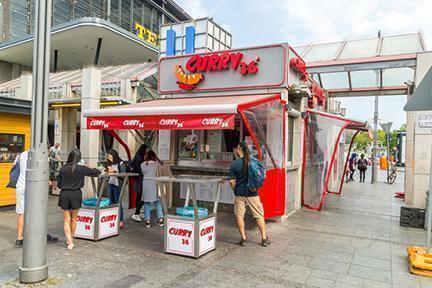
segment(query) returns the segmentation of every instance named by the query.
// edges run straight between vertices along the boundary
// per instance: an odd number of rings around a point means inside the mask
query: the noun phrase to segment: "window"
[[[129,32],[131,29],[131,0],[122,0],[121,3],[121,9],[120,26],[124,29],[128,30]]]
[[[153,28],[151,27],[152,15],[152,8],[149,4],[145,3],[144,4],[144,22],[143,24],[145,28],[149,29]]]
[[[207,130],[203,132],[204,138],[202,142],[201,149],[201,159],[209,160],[224,161],[233,161],[233,149],[240,141],[240,132],[235,130]]]
[[[9,23],[10,31],[10,36],[12,39],[21,37],[29,34],[29,16],[28,12],[29,6],[27,1],[11,0],[10,3],[10,25]]]
[[[53,16],[52,14],[53,20],[53,26],[64,23],[70,21],[71,7],[71,2],[68,0],[55,0],[53,3]]]
[[[178,133],[179,144],[178,147],[178,158],[189,159],[197,159],[198,153],[199,138],[198,135],[197,131],[191,130],[180,130]]]
[[[9,162],[13,162],[18,155],[20,153],[24,151],[24,139],[25,135],[15,134],[0,134],[0,163]]]
[[[133,27],[135,27],[135,23],[143,24],[143,21],[143,0],[134,0],[133,3]]]
[[[288,164],[291,165],[293,164],[294,146],[293,148],[294,142],[294,127],[296,118],[291,116],[289,116],[288,119],[288,141],[287,158]]]
[[[110,21],[115,24],[119,25],[119,0],[111,0],[111,8]]]

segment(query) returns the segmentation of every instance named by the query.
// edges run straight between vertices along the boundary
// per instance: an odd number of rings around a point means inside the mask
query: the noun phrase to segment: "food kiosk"
[[[288,214],[287,203],[289,199],[298,199],[299,187],[287,184],[287,150],[293,148],[288,146],[288,114],[297,116],[296,121],[301,122],[300,115],[311,94],[309,87],[313,80],[308,79],[303,61],[288,44],[273,45],[215,52],[166,57],[159,60],[158,79],[159,99],[151,101],[103,109],[82,111],[87,120],[87,129],[112,130],[159,130],[159,137],[168,133],[170,141],[174,141],[173,146],[160,141],[159,146],[165,145],[169,158],[174,160],[170,168],[171,175],[188,174],[198,177],[209,176],[226,176],[233,158],[231,149],[244,140],[256,156],[263,161],[267,168],[265,185],[259,191],[264,207],[266,218],[279,217]],[[221,203],[232,203],[233,197],[228,185],[222,185]],[[206,187],[202,187],[196,191],[198,200],[204,200],[211,193],[205,193]],[[185,185],[180,185],[180,193],[173,192],[173,199],[185,196]],[[297,195],[288,197],[289,192]]]
[[[245,142],[254,155],[262,161],[266,168],[266,181],[258,192],[263,204],[266,218],[275,218],[284,216],[301,206],[301,186],[296,184],[301,178],[301,148],[297,147],[301,140],[302,114],[308,101],[316,99],[311,90],[317,91],[317,84],[307,76],[304,61],[288,44],[273,45],[160,58],[158,66],[158,85],[159,99],[112,108],[82,111],[86,121],[86,129],[107,130],[115,134],[117,130],[155,130],[159,132],[158,156],[169,162],[168,180],[158,179],[158,183],[178,182],[169,195],[174,206],[178,206],[182,197],[188,199],[193,190],[194,217],[186,219],[177,215],[168,215],[165,224],[165,252],[195,257],[202,255],[215,248],[216,214],[217,204],[209,218],[203,218],[197,215],[196,201],[213,201],[217,190],[217,202],[232,204],[234,199],[233,193],[227,182],[220,181],[226,177],[233,158],[232,150],[239,142]],[[207,221],[214,226],[208,247],[199,243],[202,225]],[[188,251],[174,248],[188,240],[181,237],[175,240],[174,231],[185,233],[186,229],[197,245],[188,245]],[[318,105],[325,105],[325,95],[321,92]],[[183,220],[182,226],[189,225],[191,229],[173,227]],[[180,174],[193,181],[178,181]],[[208,180],[209,176],[216,178],[213,182]]]

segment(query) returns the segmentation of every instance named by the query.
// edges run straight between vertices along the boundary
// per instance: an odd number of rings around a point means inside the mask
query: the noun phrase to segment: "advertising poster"
[[[200,248],[199,255],[203,255],[203,254],[215,249],[215,244],[216,240],[215,239],[216,235],[215,226],[215,218],[213,217],[201,222],[200,223],[199,231],[200,235],[199,240]]]
[[[74,237],[88,239],[94,240],[95,215],[94,210],[82,209],[80,209],[80,210],[77,217],[77,226]]]
[[[169,219],[167,221],[167,252],[177,254],[189,256],[193,256],[194,252],[194,224],[195,223],[181,220]]]
[[[104,238],[116,235],[118,235],[118,228],[119,230],[118,224],[119,210],[118,206],[113,208],[100,210],[99,215],[99,238]]]

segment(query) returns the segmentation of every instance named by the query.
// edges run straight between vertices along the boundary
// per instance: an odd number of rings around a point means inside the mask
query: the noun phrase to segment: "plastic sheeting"
[[[315,210],[321,210],[326,192],[329,180],[340,139],[341,134],[344,128],[348,126],[350,122],[342,118],[312,112],[308,112],[306,120],[305,147],[303,178],[303,205]]]
[[[267,168],[279,168],[283,167],[284,143],[283,134],[284,136],[284,106],[280,99],[276,99],[273,101],[269,101],[257,106],[250,107],[240,111],[244,120],[246,126],[253,140],[257,153]]]

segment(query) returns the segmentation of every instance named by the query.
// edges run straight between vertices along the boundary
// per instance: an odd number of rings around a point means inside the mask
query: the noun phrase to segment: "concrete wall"
[[[432,143],[432,130],[419,127],[418,118],[422,115],[432,115],[432,112],[407,112],[407,136],[406,159],[405,189],[406,197],[405,199],[406,203],[418,208],[425,208],[425,194],[428,188],[430,173],[431,147]],[[432,66],[432,52],[418,54],[417,61],[417,66],[415,78],[415,85],[418,86],[427,72]]]

